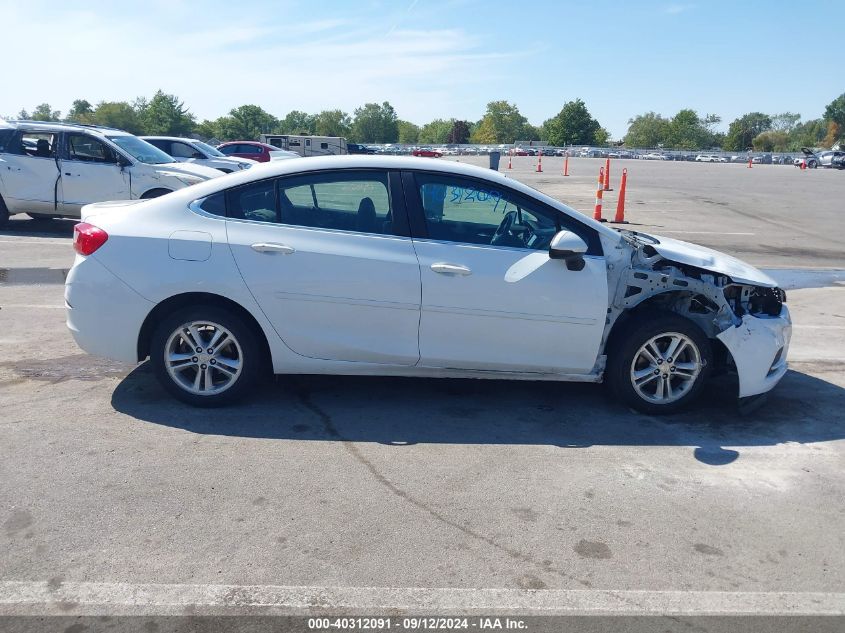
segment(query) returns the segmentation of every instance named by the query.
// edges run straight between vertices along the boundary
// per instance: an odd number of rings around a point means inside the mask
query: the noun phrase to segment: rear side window
[[[272,179],[253,183],[232,189],[227,192],[225,205],[228,217],[253,221],[272,222],[277,221],[276,204],[275,183]]]
[[[8,152],[10,144],[14,135],[14,130],[10,129],[0,129],[0,152]]]
[[[170,141],[159,139],[143,139],[147,142],[168,154],[172,156],[174,155],[170,151]]]
[[[207,197],[200,202],[199,207],[201,209],[205,212],[214,215],[224,217],[226,216],[226,197],[225,192],[219,192]]]

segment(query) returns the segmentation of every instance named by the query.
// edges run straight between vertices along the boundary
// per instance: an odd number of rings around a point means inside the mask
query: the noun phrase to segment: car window
[[[343,171],[279,179],[280,218],[282,223],[300,226],[381,234],[392,232],[391,205],[386,172],[370,171]]]
[[[67,138],[68,154],[70,160],[99,163],[112,163],[116,162],[116,158],[112,149],[94,137],[84,134],[69,134]]]
[[[161,139],[144,139],[148,143],[152,145],[170,155],[173,156],[173,155],[170,151],[171,142],[167,140]]]
[[[238,152],[237,145],[227,145],[216,148],[223,154],[226,155],[230,155]]]
[[[12,149],[10,146],[15,135],[14,130],[12,129],[0,129],[0,152],[8,152]]]
[[[237,153],[248,154],[261,154],[263,149],[259,146],[244,144],[238,144],[237,147]]]
[[[225,192],[218,192],[207,197],[200,201],[199,202],[199,208],[210,214],[220,216],[226,216],[226,196]]]
[[[171,148],[170,155],[176,158],[192,158],[198,153],[196,149],[185,143],[173,141]]]
[[[50,133],[22,131],[18,138],[18,151],[14,152],[34,157],[52,159],[56,157],[57,142],[58,135]]]
[[[585,240],[589,247],[588,254],[601,254],[601,248],[598,237],[592,229],[561,212],[529,198],[493,184],[447,175],[417,173],[415,177],[428,237],[432,239],[458,243],[543,250],[547,249],[556,232],[564,229],[573,231]]]
[[[256,221],[273,222],[277,221],[275,184],[274,180],[265,180],[232,189],[227,192],[226,205],[227,216],[233,218]]]

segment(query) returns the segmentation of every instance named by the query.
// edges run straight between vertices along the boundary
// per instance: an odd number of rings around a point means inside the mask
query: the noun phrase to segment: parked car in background
[[[648,152],[650,153],[643,154],[640,158],[644,160],[667,160],[667,156],[665,154],[654,152]]]
[[[354,143],[347,143],[347,150],[348,154],[374,154],[375,152],[366,146],[362,144]]]
[[[136,136],[117,129],[75,124],[22,121],[0,122],[0,226],[4,225],[11,214],[26,213],[33,217],[78,217],[83,205],[101,201],[149,199],[223,175],[220,171],[199,165],[182,163]]]
[[[300,158],[300,155],[290,151],[282,150],[277,147],[264,143],[253,141],[230,141],[222,144],[216,147],[220,152],[227,156],[241,158],[247,158],[257,162],[269,162],[270,160],[296,158]]]
[[[695,162],[715,162],[716,157],[714,155],[706,154],[700,154],[695,157]]]
[[[188,138],[161,136],[142,136],[139,137],[158,148],[178,161],[197,164],[217,169],[225,173],[246,169],[258,163],[255,160],[228,156],[211,146],[198,140]]]
[[[816,152],[808,148],[801,148],[802,153],[802,157],[794,159],[794,164],[799,167],[803,161],[806,161],[806,168],[813,169],[820,167],[824,168],[845,169],[845,151],[839,150],[828,150]]]
[[[412,155],[416,157],[429,157],[438,158],[442,156],[442,153],[438,151],[431,148],[424,147],[422,148],[418,148],[413,151]]]
[[[692,403],[703,391],[711,374],[736,370],[740,398],[771,391],[786,373],[791,324],[785,295],[768,275],[730,256],[678,240],[610,228],[525,185],[494,171],[455,162],[393,157],[347,156],[273,162],[115,213],[113,202],[87,206],[75,231],[76,258],[65,286],[67,324],[76,342],[87,352],[132,364],[149,357],[152,372],[171,395],[195,406],[220,406],[246,396],[265,374],[335,374],[605,382],[623,404],[649,414],[672,413]]]

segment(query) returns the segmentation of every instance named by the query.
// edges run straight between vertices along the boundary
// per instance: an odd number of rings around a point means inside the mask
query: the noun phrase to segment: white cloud
[[[695,8],[695,5],[691,4],[671,4],[664,7],[664,12],[668,14],[674,15],[682,13]]]

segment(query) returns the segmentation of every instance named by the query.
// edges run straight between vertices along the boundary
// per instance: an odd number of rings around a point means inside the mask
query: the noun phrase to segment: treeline
[[[537,126],[531,124],[515,104],[502,100],[489,102],[480,120],[436,119],[421,126],[399,118],[390,102],[364,104],[350,114],[339,109],[310,113],[294,110],[279,119],[256,104],[241,105],[218,119],[199,121],[178,97],[159,90],[151,99],[140,97],[131,102],[101,102],[95,105],[84,99],[75,100],[66,116],[45,103],[28,112],[22,109],[17,118],[87,123],[119,128],[136,134],[194,136],[222,141],[256,139],[263,133],[342,136],[353,142],[420,144],[471,143],[488,144],[521,141],[542,141],[554,146],[577,145],[603,146],[610,142],[610,135],[590,113],[582,99],[567,102],[557,114]],[[773,115],[754,112],[746,114],[730,123],[727,133],[715,131],[722,119],[716,114],[699,115],[694,109],[683,109],[669,119],[652,111],[630,119],[626,136],[614,144],[645,148],[661,147],[693,150],[719,148],[730,151],[794,151],[803,147],[829,147],[841,141],[845,126],[845,97],[845,92],[827,105],[822,118],[801,122],[799,114],[789,112]]]
[[[722,121],[718,116],[709,114],[702,118],[692,109],[681,110],[674,117],[666,118],[654,112],[645,113],[629,120],[629,127],[623,143],[630,147],[688,149],[722,148],[727,151],[796,151],[803,147],[829,147],[842,142],[845,129],[845,92],[827,105],[823,117],[802,122],[800,114],[789,112],[771,115],[758,112],[747,113],[731,122],[726,133],[715,132],[713,127]]]
[[[135,134],[184,136],[193,135],[222,141],[256,139],[263,133],[342,136],[353,142],[368,143],[440,144],[449,143],[512,143],[519,140],[545,140],[556,145],[577,144],[602,145],[608,143],[609,135],[589,113],[583,101],[577,100],[567,103],[558,114],[538,126],[531,125],[515,105],[505,101],[494,101],[488,104],[484,116],[478,121],[437,119],[421,126],[399,118],[390,102],[364,104],[351,114],[338,109],[321,111],[315,114],[294,110],[279,118],[253,104],[239,106],[220,118],[200,122],[177,96],[158,91],[151,99],[139,98],[132,102],[101,102],[95,105],[84,99],[75,100],[65,117],[46,103],[37,106],[30,113],[23,109],[17,116],[22,119],[77,122],[119,128]]]

